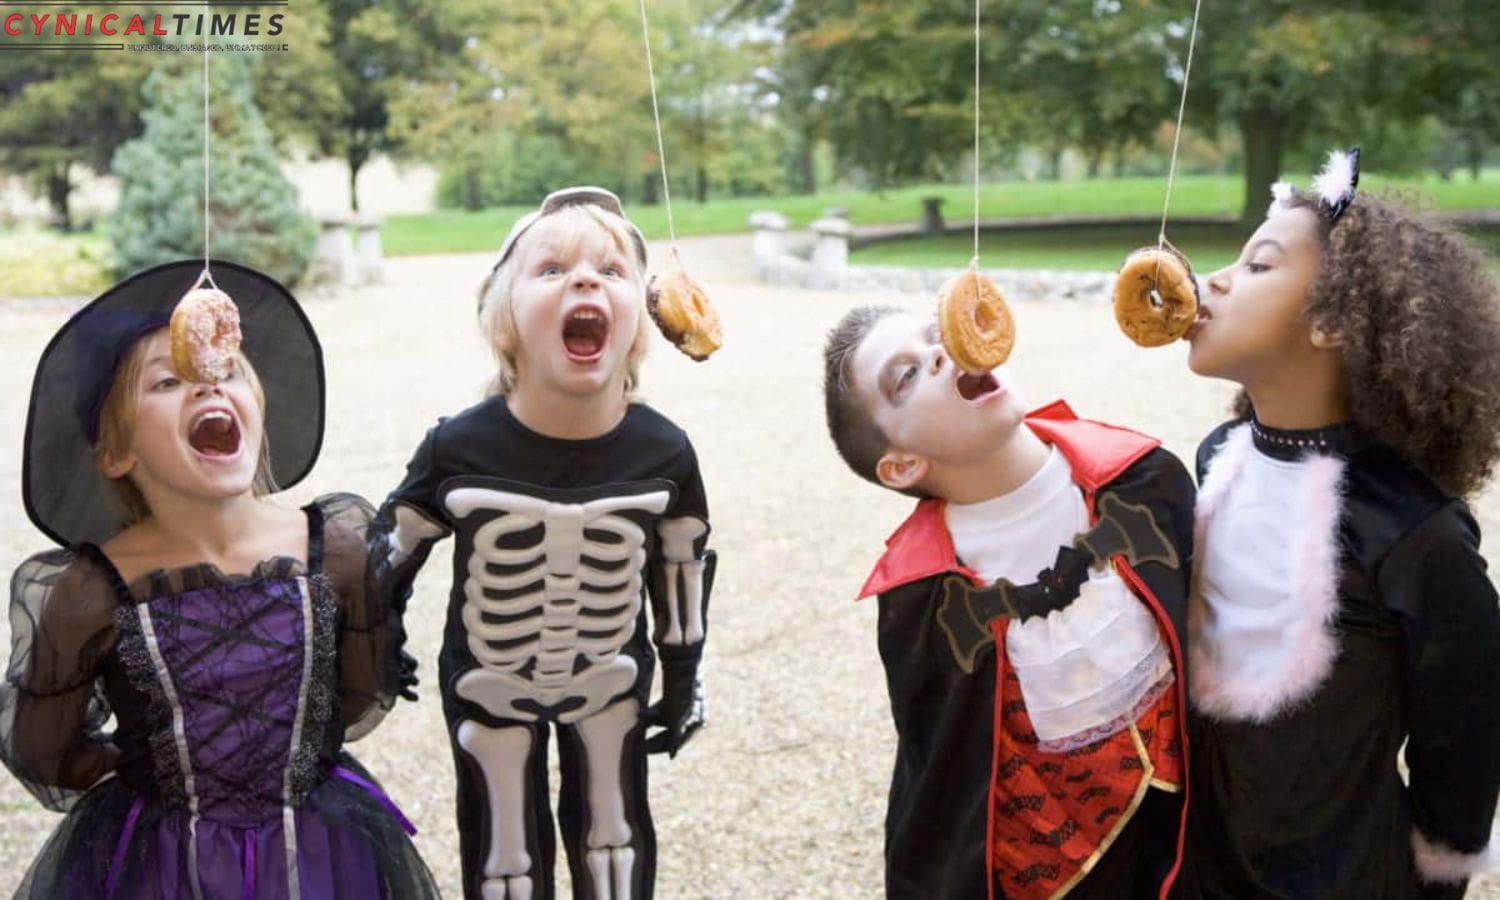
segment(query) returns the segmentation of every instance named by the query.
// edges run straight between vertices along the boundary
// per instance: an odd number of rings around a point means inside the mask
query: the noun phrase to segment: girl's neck
[[[1019,424],[993,452],[976,459],[959,464],[946,466],[934,474],[930,484],[936,494],[955,504],[971,504],[1004,496],[1025,485],[1046,464],[1050,451],[1049,446],[1023,424]]]
[[[280,555],[302,560],[307,550],[306,518],[299,511],[284,509],[261,501],[248,493],[216,501],[175,497],[152,499],[152,516],[135,524],[105,544],[103,549],[128,582],[145,573],[160,569],[173,569],[208,562],[227,574],[247,574],[261,561]]]
[[[1288,384],[1280,387],[1247,388],[1257,421],[1268,427],[1284,430],[1311,430],[1339,424],[1348,420],[1351,411],[1345,391],[1330,389],[1319,390],[1316,385],[1297,386]]]
[[[1343,365],[1337,351],[1323,350],[1300,357],[1290,356],[1264,377],[1244,384],[1255,411],[1255,417],[1262,425],[1281,430],[1310,430],[1347,422],[1350,415],[1350,394]]]
[[[628,405],[622,385],[617,389],[608,388],[595,394],[580,396],[529,389],[522,381],[505,398],[508,408],[520,423],[533,432],[549,437],[567,440],[585,440],[606,434],[617,426],[625,415]]]

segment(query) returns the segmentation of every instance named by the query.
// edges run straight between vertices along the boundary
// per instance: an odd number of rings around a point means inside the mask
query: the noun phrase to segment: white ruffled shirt
[[[1012,622],[1006,632],[1006,652],[1020,682],[1022,695],[1042,751],[1057,752],[1088,745],[1127,728],[1173,682],[1169,652],[1150,610],[1109,567],[1093,568],[1074,603],[1047,616]],[[959,558],[988,582],[1004,579],[1018,586],[1035,582],[1041,571],[1054,565],[1060,547],[1072,545],[1075,537],[1089,528],[1087,507],[1065,457],[1054,447],[1042,468],[1022,486],[1003,496],[972,504],[946,504],[945,518]]]

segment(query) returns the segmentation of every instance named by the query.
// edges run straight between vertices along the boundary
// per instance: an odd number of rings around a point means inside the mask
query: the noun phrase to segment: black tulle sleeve
[[[59,549],[32,556],[13,575],[10,614],[12,652],[0,693],[0,760],[48,809],[67,810],[83,792],[114,770],[119,753],[103,730],[112,715],[99,682],[100,670],[116,639],[115,613],[120,601],[108,576],[86,556]]]
[[[339,662],[338,697],[346,741],[358,740],[375,728],[394,704],[399,662],[397,648],[393,646],[393,615],[373,592],[366,590],[366,538],[374,512],[373,506],[353,493],[322,496],[316,502],[324,514],[324,547],[323,568],[339,598],[338,658]]]

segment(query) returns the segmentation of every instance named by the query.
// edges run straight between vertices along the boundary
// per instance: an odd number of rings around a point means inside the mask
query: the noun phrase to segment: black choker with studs
[[[1295,460],[1309,453],[1346,456],[1366,441],[1357,425],[1350,422],[1316,429],[1295,430],[1272,428],[1251,418],[1252,439],[1256,449],[1273,458],[1284,460]]]

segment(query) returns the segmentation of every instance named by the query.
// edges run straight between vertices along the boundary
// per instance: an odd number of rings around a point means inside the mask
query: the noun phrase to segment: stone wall
[[[888,292],[934,294],[944,282],[965,270],[961,267],[941,269],[849,264],[849,245],[859,239],[853,226],[834,209],[811,225],[810,236],[788,234],[786,217],[768,210],[752,214],[748,220],[755,233],[752,245],[753,269],[757,279],[770,284],[876,293]],[[987,269],[983,272],[994,280],[1004,296],[1017,299],[1056,299],[1110,302],[1116,274],[1112,273],[1045,270]]]

